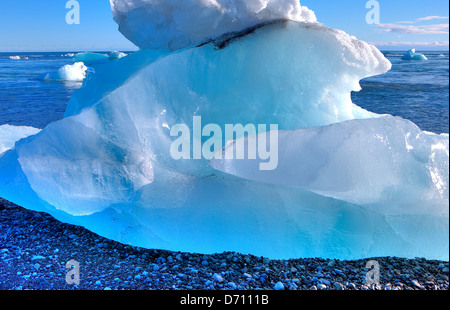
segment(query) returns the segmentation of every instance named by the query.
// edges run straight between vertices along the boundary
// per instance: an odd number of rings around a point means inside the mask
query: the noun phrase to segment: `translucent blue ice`
[[[420,53],[416,53],[416,51],[415,49],[411,49],[401,58],[404,60],[414,60],[425,61],[429,59],[424,55]]]
[[[83,226],[103,236],[128,244],[150,248],[206,253],[236,251],[275,258],[318,257],[349,259],[382,256],[420,257],[448,259],[448,173],[449,149],[448,136],[422,132],[416,125],[399,118],[377,115],[352,104],[350,92],[360,90],[360,79],[389,71],[391,64],[375,47],[346,34],[317,24],[294,21],[269,22],[238,35],[221,37],[196,47],[189,46],[170,52],[166,49],[140,51],[96,68],[96,72],[70,100],[64,119],[51,124],[37,134],[16,143],[15,148],[0,155],[0,196],[30,209],[48,212],[62,221]],[[254,167],[257,162],[242,161],[174,160],[169,151],[176,137],[170,136],[170,129],[177,124],[185,124],[192,129],[193,116],[201,116],[203,124],[216,124],[224,130],[226,124],[278,124],[280,134],[279,169],[264,174]]]

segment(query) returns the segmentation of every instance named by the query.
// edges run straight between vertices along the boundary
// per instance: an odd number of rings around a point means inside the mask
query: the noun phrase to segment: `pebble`
[[[322,278],[318,281],[321,283],[327,285],[325,286],[330,286],[331,284],[329,280]]]
[[[275,290],[284,290],[285,288],[284,284],[281,282],[277,282],[274,287]]]
[[[252,290],[272,288],[278,290],[314,290],[321,289],[352,290],[367,289],[398,290],[415,289],[448,290],[448,263],[440,261],[428,261],[424,259],[378,258],[381,269],[381,284],[377,286],[364,286],[366,260],[345,261],[310,258],[286,260],[275,260],[232,252],[210,255],[153,250],[127,246],[95,235],[83,228],[61,223],[45,215],[38,217],[34,216],[35,212],[12,206],[0,213],[0,258],[1,266],[0,289],[41,289],[64,290],[68,289],[143,290],[153,289],[162,290],[170,289],[193,290],[215,289]],[[67,270],[64,265],[70,259],[80,260],[81,270],[81,283],[76,286],[68,286],[65,281]]]
[[[216,273],[213,275],[214,282],[215,281],[219,283],[223,282],[224,280],[222,276]]]
[[[228,285],[232,290],[236,290],[237,287],[235,283],[233,282],[229,282]]]
[[[411,282],[413,285],[414,286],[417,288],[421,289],[425,289],[424,288],[417,280],[412,280]]]

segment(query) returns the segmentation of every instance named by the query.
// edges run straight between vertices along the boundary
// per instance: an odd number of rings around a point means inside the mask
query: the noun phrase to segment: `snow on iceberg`
[[[54,81],[65,81],[82,82],[86,77],[86,72],[88,68],[81,62],[77,62],[72,65],[66,65],[57,70],[57,71],[44,74],[42,77],[43,80]]]
[[[206,42],[206,41],[231,32],[238,31],[260,24],[277,20],[290,20],[308,22],[316,22],[315,13],[304,6],[297,0],[187,0],[183,1],[173,0],[158,1],[150,0],[110,0],[115,20],[119,25],[119,30],[132,42],[141,48],[166,49],[174,50]]]
[[[236,251],[275,258],[314,257],[349,259],[383,256],[420,257],[448,259],[448,176],[443,172],[448,165],[448,137],[424,133],[408,121],[365,111],[351,102],[351,92],[360,90],[360,79],[389,71],[391,64],[375,47],[339,31],[317,24],[298,21],[274,21],[269,18],[263,24],[240,29],[237,33],[215,36],[215,27],[210,35],[200,36],[206,43],[190,48],[198,42],[189,36],[185,49],[177,49],[171,34],[152,49],[138,51],[120,61],[113,61],[96,68],[96,73],[70,100],[63,120],[52,123],[36,135],[20,141],[0,158],[0,196],[30,209],[47,212],[60,220],[85,227],[107,238],[142,247],[205,253]],[[181,123],[193,130],[193,116],[200,116],[204,124],[215,124],[223,130],[229,124],[277,124],[280,132],[280,169],[261,176],[248,161],[224,163],[206,160],[175,160],[170,151],[175,138],[170,129]],[[138,25],[144,26],[150,1],[112,1],[113,9]],[[206,141],[202,135],[194,133],[190,144]],[[224,9],[234,7],[244,1],[228,1]],[[294,3],[290,1],[265,1],[274,5]],[[145,27],[133,30],[132,36],[144,33]],[[148,21],[150,29],[156,22]]]
[[[0,157],[5,152],[10,149],[14,147],[15,143],[20,140],[29,136],[37,134],[41,130],[36,128],[24,126],[0,125]]]
[[[414,60],[425,61],[429,59],[424,55],[420,53],[416,53],[416,50],[414,49],[410,49],[402,58],[402,60]]]

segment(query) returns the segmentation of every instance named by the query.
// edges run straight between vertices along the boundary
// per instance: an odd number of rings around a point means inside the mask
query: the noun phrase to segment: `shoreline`
[[[293,290],[448,290],[449,278],[449,263],[444,261],[428,260],[422,258],[408,259],[392,257],[372,258],[361,260],[344,261],[316,258],[276,260],[232,252],[208,255],[147,249],[124,245],[102,237],[82,227],[62,223],[47,214],[28,210],[0,198],[0,290],[199,290],[272,290],[276,289]],[[366,263],[372,259],[380,263],[380,284],[364,285],[367,272]],[[71,260],[76,260],[80,266],[80,285],[66,284],[66,263]]]

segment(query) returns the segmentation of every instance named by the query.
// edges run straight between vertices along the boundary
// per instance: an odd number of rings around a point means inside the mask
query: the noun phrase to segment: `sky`
[[[66,9],[67,0],[0,0],[0,52],[49,51],[130,51],[138,49],[120,34],[117,24],[113,20],[109,0],[78,0],[80,7],[80,24],[67,24],[66,16],[70,9]],[[368,0],[301,0],[301,4],[307,6],[315,12],[319,21],[329,27],[343,30],[359,39],[372,43],[383,50],[403,50],[414,48],[421,50],[449,50],[449,0],[378,0],[380,11],[380,24],[368,24],[365,16],[372,10],[365,7]]]

